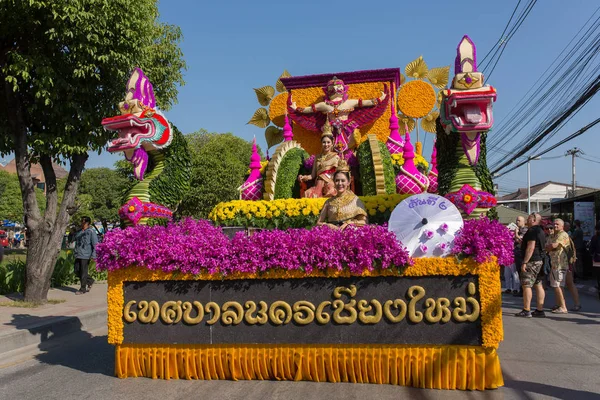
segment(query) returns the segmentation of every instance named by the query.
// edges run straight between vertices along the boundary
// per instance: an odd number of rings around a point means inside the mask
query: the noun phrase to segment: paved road
[[[550,315],[545,319],[519,319],[512,315],[521,308],[518,299],[506,295],[504,309],[505,340],[499,348],[506,386],[497,390],[481,392],[468,392],[415,389],[386,385],[314,383],[310,382],[212,381],[164,381],[141,378],[122,380],[112,377],[114,358],[112,347],[106,344],[106,330],[76,333],[49,347],[43,348],[41,354],[16,356],[10,360],[0,360],[0,399],[126,399],[130,400],[215,398],[220,399],[271,399],[300,400],[323,399],[396,399],[401,398],[424,399],[542,399],[557,398],[573,400],[600,398],[600,303],[596,297],[583,296],[583,312],[564,315]],[[553,298],[549,295],[547,304],[553,304]]]

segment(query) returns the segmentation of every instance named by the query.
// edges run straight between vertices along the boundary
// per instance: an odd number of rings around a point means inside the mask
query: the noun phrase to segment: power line
[[[578,157],[584,160],[594,163],[600,164],[600,161],[593,160],[580,155]]]
[[[500,53],[496,59],[490,71],[487,75],[488,82],[496,67],[506,48],[508,43],[516,33],[519,29],[533,8],[537,1],[538,0],[532,0],[527,6],[525,10],[517,22],[515,27],[509,32],[508,38],[501,43],[502,49]],[[485,70],[489,64],[481,68]]]
[[[528,157],[528,159],[519,163],[519,164],[506,171],[501,174],[496,175],[500,168],[492,172],[495,177],[499,177],[512,171],[518,168],[527,163],[528,160],[539,157],[551,151],[575,138],[581,135],[594,126],[600,122],[600,117],[592,122],[566,138],[560,141],[554,145],[542,151],[534,156]],[[508,160],[507,165],[513,162]]]
[[[529,152],[533,148],[545,137],[557,129],[558,126],[564,124],[564,120],[577,113],[600,89],[600,75],[598,75],[579,98],[572,103],[570,105],[562,114],[555,116],[552,123],[534,138],[529,141],[515,156],[515,158],[519,157]],[[508,160],[494,170],[494,173],[497,173],[512,163],[515,160]]]
[[[532,120],[530,116],[541,116],[542,123],[530,134],[514,147],[511,153],[524,146],[541,132],[541,128],[555,118],[559,111],[564,110],[564,97],[577,98],[586,84],[585,80],[589,75],[589,71],[597,71],[599,66],[591,61],[597,57],[600,47],[599,16],[590,24],[600,9],[598,7],[551,64],[502,120],[498,122],[495,132],[488,145],[488,152],[494,154],[496,150],[500,150],[523,130]],[[537,146],[542,146],[556,131],[551,135],[546,136]],[[553,81],[552,85],[543,93],[542,88]],[[543,118],[543,109],[551,111]],[[564,120],[563,125],[568,121]],[[561,75],[560,70],[564,70]]]
[[[519,0],[512,13],[503,31],[498,40],[494,45],[487,53],[484,57],[480,62],[480,64],[484,64],[485,61],[492,52],[496,45],[502,45],[503,39],[506,32],[515,14],[518,9],[521,2],[521,0]]]

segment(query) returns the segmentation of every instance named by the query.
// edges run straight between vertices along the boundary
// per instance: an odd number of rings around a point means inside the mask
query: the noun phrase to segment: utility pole
[[[575,197],[576,185],[576,165],[575,158],[576,158],[578,154],[584,154],[583,151],[576,147],[572,149],[568,150],[565,154],[565,156],[571,156],[572,158],[572,192],[570,197]]]

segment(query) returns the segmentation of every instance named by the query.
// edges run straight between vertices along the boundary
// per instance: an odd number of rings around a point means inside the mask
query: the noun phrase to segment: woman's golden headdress
[[[342,157],[339,161],[336,170],[336,172],[344,172],[348,173],[350,172],[350,168],[348,164],[342,155]]]
[[[333,129],[328,119],[327,119],[325,123],[322,127],[321,130],[322,132],[321,139],[326,136],[333,137]]]

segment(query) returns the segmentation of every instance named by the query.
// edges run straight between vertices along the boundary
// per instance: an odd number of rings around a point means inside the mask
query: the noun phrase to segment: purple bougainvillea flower
[[[460,254],[474,257],[475,261],[481,263],[487,261],[492,256],[497,257],[499,265],[507,266],[513,263],[513,254],[514,248],[513,235],[510,230],[497,221],[490,221],[486,216],[485,218],[466,220],[462,229],[457,232],[452,250],[452,254]]]
[[[97,245],[97,269],[111,271],[134,265],[167,272],[177,271],[194,274],[204,271],[226,275],[237,272],[255,273],[272,269],[303,270],[309,273],[315,269],[326,269],[349,270],[356,275],[376,267],[384,269],[413,264],[407,251],[386,226],[370,225],[356,229],[334,230],[327,227],[317,227],[312,229],[266,230],[259,231],[250,236],[239,234],[230,240],[222,233],[221,229],[204,220],[185,219],[178,223],[171,223],[166,226],[139,226],[122,229],[115,229],[107,233],[102,243]]]

